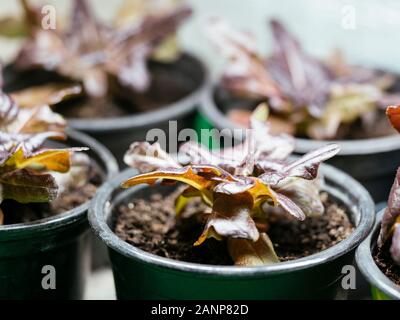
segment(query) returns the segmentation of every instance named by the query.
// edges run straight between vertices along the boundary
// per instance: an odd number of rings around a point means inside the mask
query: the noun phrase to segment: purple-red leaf
[[[378,240],[378,244],[381,248],[385,244],[388,239],[393,233],[393,228],[397,220],[400,215],[400,169],[398,169],[390,194],[387,207],[384,214],[382,219],[381,226],[380,234]]]
[[[268,172],[264,174],[260,177],[265,183],[273,185],[277,185],[281,180],[291,177],[295,177],[302,178],[308,180],[312,180],[316,178],[318,174],[318,170],[321,163],[326,160],[336,155],[340,150],[340,146],[336,144],[331,144],[310,152],[303,156],[299,159],[282,168],[281,170],[277,171]]]
[[[136,142],[131,145],[129,149],[126,153],[124,157],[124,161],[127,165],[139,170],[139,172],[143,173],[162,169],[179,168],[182,166],[167,153],[164,151],[158,143],[151,144],[147,142]]]
[[[394,261],[399,265],[400,265],[400,220],[395,227],[394,233],[393,235],[391,249],[390,248],[391,255]]]
[[[291,101],[298,107],[307,107],[312,116],[319,117],[323,114],[324,108],[328,97],[330,80],[328,75],[321,62],[308,56],[302,49],[299,43],[278,20],[271,20],[271,27],[274,40],[274,51],[272,56],[268,63],[268,69],[275,81],[276,81],[286,97],[290,97]]]
[[[277,202],[284,210],[285,211],[297,219],[301,221],[305,220],[306,217],[304,213],[300,207],[293,201],[288,197],[280,193],[275,192],[275,197]]]
[[[209,217],[204,230],[202,234],[194,245],[201,245],[207,238],[214,237],[218,239],[223,237],[249,239],[253,241],[257,241],[259,237],[259,233],[251,216],[251,210],[253,205],[253,201],[250,195],[246,193],[237,194],[233,197],[223,193],[219,193],[215,195],[213,203],[212,212]]]
[[[58,187],[52,175],[47,173],[39,173],[32,170],[23,169],[6,172],[2,172],[5,170],[0,167],[0,178],[1,192],[0,199],[12,199],[21,203],[42,202],[48,202],[56,199]]]
[[[225,88],[237,94],[260,98],[267,98],[277,102],[281,103],[281,95],[280,90],[265,68],[263,60],[259,54],[251,34],[234,30],[226,22],[219,18],[214,17],[209,20],[208,33],[220,52],[230,61],[223,76],[221,82]]]
[[[121,85],[130,87],[137,91],[144,91],[148,89],[151,81],[147,63],[161,42],[175,33],[183,21],[190,16],[191,11],[187,6],[179,5],[172,9],[155,15],[148,13],[139,22],[133,23],[128,27],[110,26],[97,20],[85,0],[74,0],[70,23],[65,30],[60,27],[55,30],[43,30],[39,28],[33,28],[32,35],[25,43],[16,60],[16,66],[22,69],[42,68],[46,70],[55,71],[61,75],[82,82],[86,92],[89,96],[105,96],[109,91],[108,79],[110,75],[119,80]]]

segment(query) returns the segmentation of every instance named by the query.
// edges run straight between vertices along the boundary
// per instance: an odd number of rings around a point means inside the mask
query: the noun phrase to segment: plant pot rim
[[[77,207],[57,215],[50,217],[27,223],[22,223],[0,226],[0,241],[8,241],[14,238],[28,237],[40,231],[49,231],[71,225],[78,221],[85,220],[87,211],[91,201],[87,201]],[[105,169],[105,180],[103,184],[117,174],[119,170],[117,162],[111,153],[101,144],[96,140],[89,136],[81,132],[68,128],[66,132],[69,139],[72,139],[93,151],[98,157]]]
[[[372,255],[372,247],[374,247],[378,233],[380,229],[380,225],[385,209],[383,209],[377,214],[375,224],[371,232],[365,240],[361,243],[356,252],[356,262],[361,272],[368,282],[377,288],[384,293],[389,297],[393,299],[400,300],[400,287],[395,284],[380,270],[376,264]]]
[[[400,149],[400,139],[397,133],[389,136],[365,139],[343,140],[316,140],[300,138],[295,138],[295,152],[303,154],[327,144],[334,143],[341,145],[341,150],[338,155],[365,155],[391,151]],[[214,91],[217,85],[216,81],[214,84],[209,84],[206,89],[202,99],[200,110],[208,119],[212,119],[213,124],[220,130],[226,128],[230,130],[236,129],[241,127],[226,117],[225,115],[217,106],[214,99]]]
[[[126,116],[97,119],[90,119],[68,118],[69,124],[72,128],[86,132],[95,133],[100,133],[122,130],[126,130],[132,128],[153,127],[158,124],[172,119],[176,119],[194,111],[198,102],[200,102],[202,94],[206,87],[209,77],[207,68],[200,58],[190,52],[184,51],[181,55],[187,58],[201,70],[202,74],[202,80],[199,86],[193,91],[179,100],[175,102],[167,104],[155,110]]]
[[[328,249],[306,257],[273,265],[254,267],[219,266],[211,265],[206,265],[179,261],[157,256],[137,248],[127,243],[121,239],[112,231],[107,223],[108,217],[111,214],[110,209],[111,198],[114,191],[120,187],[121,183],[137,173],[136,169],[129,169],[122,172],[115,178],[100,188],[89,210],[89,221],[94,232],[106,243],[108,247],[127,257],[148,265],[153,268],[155,266],[170,269],[171,271],[190,272],[202,275],[232,277],[250,277],[280,274],[312,267],[321,264],[329,262],[353,250],[368,234],[374,223],[374,204],[369,194],[362,185],[346,174],[328,165],[322,165],[321,170],[325,177],[330,180],[337,190],[339,193],[339,186],[347,189],[350,193],[352,200],[357,199],[359,206],[359,217],[357,226],[351,235],[344,240]],[[348,202],[349,210],[356,211],[353,203],[353,208],[349,203],[351,200],[343,198],[348,196],[345,196],[340,199]],[[334,186],[331,191],[336,191]],[[333,196],[341,196],[337,194]]]

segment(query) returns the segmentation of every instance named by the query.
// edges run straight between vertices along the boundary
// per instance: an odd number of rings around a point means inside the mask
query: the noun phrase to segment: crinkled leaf
[[[5,132],[14,133],[24,133],[28,134],[47,131],[62,132],[66,129],[66,122],[64,118],[60,115],[52,111],[48,105],[44,105],[31,108],[15,109],[18,115],[11,121],[5,121],[0,123],[0,129]]]
[[[87,150],[87,148],[50,149],[41,148],[43,144],[48,138],[63,139],[65,135],[57,132],[45,132],[37,134],[7,134],[0,131],[0,166],[8,168],[8,170],[14,170],[18,169],[31,168],[61,172],[68,172],[70,165],[70,157],[73,152]]]
[[[14,121],[18,115],[19,111],[18,105],[15,102],[10,96],[2,92],[0,92],[0,127],[2,128],[8,125]]]
[[[400,265],[400,220],[398,217],[393,234],[392,242],[390,250],[391,255],[393,260],[399,265]]]
[[[272,264],[278,263],[279,259],[276,254],[272,243],[270,239],[266,233],[261,233],[259,239],[255,242],[245,239],[240,239],[228,238],[228,247],[229,253],[233,260],[236,266],[256,266]]]
[[[278,204],[275,192],[267,185],[263,183],[260,179],[253,177],[244,177],[236,176],[234,181],[220,182],[214,189],[214,192],[219,193],[230,195],[234,195],[243,193],[247,193],[252,197],[253,201],[253,207],[254,207],[265,201],[267,201],[276,205]]]
[[[16,60],[16,66],[22,69],[41,68],[58,72],[59,74],[82,82],[84,86],[86,93],[92,96],[105,96],[109,89],[108,79],[110,75],[118,79],[122,85],[130,87],[138,91],[147,90],[150,84],[150,75],[146,63],[163,40],[174,34],[181,23],[191,14],[191,10],[185,6],[176,6],[172,9],[154,16],[150,12],[138,23],[131,24],[127,27],[123,26],[109,26],[97,20],[85,0],[74,0],[70,24],[66,30],[59,28],[55,30],[43,30],[39,28],[34,29],[30,38],[26,42]]]
[[[298,107],[307,107],[311,115],[318,117],[322,116],[326,102],[328,97],[330,81],[329,76],[326,71],[321,62],[308,56],[302,49],[296,38],[277,20],[271,20],[271,26],[274,42],[274,51],[272,56],[268,63],[268,69],[275,80],[286,97],[290,97],[290,100]]]
[[[0,166],[4,165],[5,162],[15,153],[19,150],[22,150],[25,157],[29,157],[33,155],[43,144],[47,139],[64,139],[66,134],[59,132],[44,132],[36,134],[11,134],[0,131]]]
[[[400,106],[389,106],[386,111],[388,117],[390,122],[395,129],[399,132],[400,132]]]
[[[127,165],[137,169],[142,173],[156,170],[174,168],[178,168],[182,166],[166,152],[164,151],[158,143],[151,144],[147,142],[136,142],[131,145],[129,149],[126,153],[124,157],[124,161]]]
[[[223,179],[231,179],[230,176],[226,176],[224,172],[215,167],[209,166],[189,166],[177,169],[167,169],[138,175],[129,179],[122,184],[122,187],[126,188],[140,184],[153,184],[162,179],[176,181],[184,183],[200,191],[202,196],[206,201],[206,203],[212,203],[213,196],[212,192],[213,188],[218,182],[212,179],[217,177]]]
[[[262,59],[259,54],[255,44],[254,38],[248,33],[233,30],[224,20],[214,17],[209,20],[208,27],[208,32],[209,36],[223,56],[230,60],[221,81],[222,85],[227,89],[237,94],[261,98],[267,98],[278,103],[272,105],[281,103],[281,94],[279,89],[269,74]]]
[[[45,88],[29,89],[18,93],[14,93],[10,96],[0,91],[0,130],[4,132],[15,134],[26,133],[36,133],[54,131],[64,132],[66,126],[66,122],[62,116],[52,111],[49,106],[60,102],[75,92],[77,88],[59,88],[55,86],[49,86]]]
[[[307,133],[309,137],[320,140],[323,139],[333,139],[336,135],[340,125],[345,124],[352,123],[370,112],[375,110],[378,102],[382,95],[380,90],[373,86],[368,84],[361,85],[359,84],[350,84],[346,85],[338,85],[332,86],[332,90],[330,98],[325,107],[325,112],[321,118],[312,122],[307,129]]]
[[[47,202],[56,198],[57,194],[57,185],[51,174],[44,173],[38,173],[32,170],[24,169],[5,172],[0,168],[0,180],[2,199],[12,199],[21,203],[40,202]]]
[[[59,195],[73,185],[76,188],[80,188],[85,186],[90,179],[90,159],[88,155],[84,153],[72,153],[70,159],[70,169],[66,172],[53,172],[52,174],[56,181],[59,188]]]
[[[393,233],[393,228],[395,224],[397,218],[400,217],[400,169],[398,169],[390,194],[387,207],[384,214],[382,218],[380,234],[378,240],[378,245],[382,247]]]
[[[137,24],[143,21],[148,14],[155,15],[163,14],[167,11],[172,10],[182,1],[170,0],[165,1],[149,0],[125,0],[119,10],[115,20],[116,26],[122,28],[128,27],[133,24]],[[157,61],[164,62],[170,62],[176,60],[179,56],[180,52],[177,39],[175,35],[170,35],[157,46],[153,51],[152,58]]]
[[[19,69],[25,70],[27,69],[42,68],[46,70],[56,70],[59,66],[63,66],[63,68],[71,68],[71,62],[67,57],[66,49],[65,48],[62,37],[53,30],[49,30],[35,29],[33,32],[31,37],[26,40],[15,61],[15,66]]]
[[[46,85],[37,86],[11,93],[12,98],[20,107],[24,108],[28,108],[37,106],[46,105],[52,106],[60,103],[71,98],[77,97],[82,94],[82,89],[80,85],[51,84]]]
[[[106,70],[117,77],[123,85],[129,86],[139,91],[147,89],[149,82],[149,76],[146,64],[149,57],[163,40],[170,35],[176,32],[179,25],[191,15],[191,11],[186,5],[182,5],[157,16],[149,15],[140,23],[135,27],[122,30],[119,35],[115,37],[107,49],[109,53],[110,58],[106,65]],[[129,69],[129,73],[125,72]],[[138,74],[142,77],[137,77]]]
[[[320,196],[320,188],[318,180],[306,180],[298,178],[291,178],[286,181],[280,185],[278,189],[276,190],[279,194],[284,195],[296,204],[307,217],[318,216],[322,215],[325,209]]]
[[[186,162],[192,164],[209,164],[218,166],[229,172],[238,175],[253,175],[254,167],[259,165],[261,162],[270,160],[273,161],[285,159],[291,154],[294,149],[294,138],[287,135],[271,135],[269,132],[269,127],[267,122],[268,108],[264,103],[256,108],[251,117],[251,127],[248,131],[244,142],[232,148],[226,148],[220,151],[210,151],[201,144],[193,142],[187,142],[180,147],[179,152],[183,157],[186,157]]]
[[[302,178],[308,180],[312,180],[316,178],[318,174],[318,170],[321,163],[326,160],[336,155],[340,150],[340,146],[336,144],[331,144],[310,152],[303,156],[299,159],[293,162],[286,166],[282,167],[282,169],[278,171],[267,172],[263,174],[260,178],[266,183],[272,185],[276,185],[284,179],[291,177],[297,177]]]
[[[194,245],[197,246],[202,244],[208,238],[213,237],[220,239],[224,237],[250,239],[253,241],[257,241],[259,237],[259,233],[250,215],[253,204],[253,199],[249,194],[245,193],[235,194],[234,196],[230,196],[223,193],[215,193],[214,198],[212,212],[209,217],[203,232]]]
[[[47,202],[52,200],[56,197],[58,188],[56,181],[49,171],[65,173],[70,169],[72,152],[86,150],[86,148],[52,149],[47,149],[43,147],[44,142],[49,138],[61,139],[65,138],[65,134],[58,132],[43,132],[36,134],[25,134],[7,133],[0,131],[0,200],[7,199],[13,199],[21,203],[36,202]]]
[[[24,152],[23,148],[20,146],[17,150],[4,164],[4,166],[12,167],[17,169],[21,169],[29,167],[36,168],[64,173],[69,171],[71,164],[70,158],[72,153],[74,152],[87,150],[87,148],[80,148],[58,149],[46,149],[37,151],[34,153],[27,156]]]
[[[300,207],[291,199],[287,196],[283,194],[277,192],[275,195],[276,200],[279,205],[283,210],[291,215],[297,219],[301,221],[305,220],[306,217],[304,213]]]

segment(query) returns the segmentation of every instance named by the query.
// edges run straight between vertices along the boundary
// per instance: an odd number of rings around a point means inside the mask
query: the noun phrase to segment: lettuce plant
[[[23,70],[35,68],[41,68],[55,72],[70,79],[82,82],[86,93],[95,97],[104,97],[109,91],[109,79],[117,79],[119,83],[140,92],[146,91],[149,87],[151,79],[147,64],[150,58],[165,60],[176,58],[178,53],[173,37],[179,25],[192,13],[188,6],[177,4],[173,0],[165,1],[166,5],[162,6],[156,0],[128,1],[124,4],[113,25],[98,21],[91,11],[86,0],[74,0],[69,23],[65,28],[59,26],[54,30],[45,30],[40,27],[37,10],[29,5],[26,0],[21,2],[25,12],[24,26],[29,32],[27,39],[15,61],[15,66]],[[0,24],[0,34],[3,23],[5,25],[2,33],[6,36],[9,32],[5,26],[12,24],[9,19]]]
[[[85,150],[87,148],[69,148],[65,149],[47,148],[43,145],[47,139],[65,139],[65,120],[59,115],[52,112],[48,104],[39,104],[37,100],[33,99],[22,107],[10,96],[0,91],[0,205],[3,200],[10,199],[23,203],[42,202],[48,202],[53,200],[58,196],[59,184],[57,180],[67,183],[71,183],[70,170],[74,163],[73,152]],[[55,102],[64,97],[62,93],[58,92],[59,96],[47,100]],[[4,216],[0,208],[0,226],[3,222]],[[14,95],[19,99],[23,100],[21,95]]]
[[[390,239],[391,243],[390,252],[394,262],[400,265],[400,168],[399,168],[396,175],[394,183],[391,190],[388,202],[388,205],[383,215],[380,234],[378,240],[378,247],[383,247]],[[392,106],[387,108],[387,114],[390,121],[395,129],[400,132],[400,106]]]
[[[367,128],[379,115],[380,110],[400,99],[400,94],[386,92],[394,84],[395,78],[385,73],[357,66],[351,66],[345,63],[341,55],[337,53],[327,61],[317,60],[306,53],[302,48],[298,40],[277,20],[272,20],[270,24],[273,41],[273,47],[272,54],[266,58],[261,55],[251,34],[234,30],[224,21],[219,18],[212,18],[209,23],[209,34],[219,51],[228,61],[221,79],[221,86],[236,96],[245,97],[267,102],[274,115],[290,123],[291,127],[289,131],[315,139],[328,139],[335,138],[341,125],[349,125],[359,121]]]
[[[175,202],[178,215],[191,197],[200,197],[210,210],[204,213],[206,220],[205,228],[194,245],[198,246],[211,237],[219,240],[226,239],[229,251],[236,265],[258,265],[279,262],[273,246],[266,232],[269,214],[275,213],[282,217],[304,220],[306,216],[323,214],[324,208],[319,196],[320,186],[318,176],[318,169],[321,162],[334,156],[340,149],[338,145],[332,144],[311,152],[294,161],[288,158],[293,148],[293,140],[285,135],[275,136],[269,133],[269,126],[266,121],[267,107],[261,104],[254,112],[251,119],[251,127],[244,142],[230,149],[219,151],[211,151],[194,142],[189,142],[181,146],[179,156],[175,158],[163,151],[157,143],[152,145],[146,142],[137,142],[132,144],[124,159],[127,164],[142,172],[123,183],[123,187],[129,187],[140,184],[153,184],[160,180],[167,182],[181,182],[188,185]]]

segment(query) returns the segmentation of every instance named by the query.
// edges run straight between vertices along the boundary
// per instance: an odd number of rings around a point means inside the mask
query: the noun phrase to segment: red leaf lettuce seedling
[[[389,74],[357,66],[351,66],[345,63],[341,55],[337,54],[328,61],[317,60],[306,53],[301,46],[298,40],[277,20],[272,20],[270,24],[273,41],[273,50],[270,56],[264,57],[258,52],[254,37],[249,33],[235,30],[219,17],[212,17],[208,25],[210,37],[216,45],[218,50],[228,61],[220,82],[222,87],[237,96],[266,101],[273,112],[274,121],[284,120],[286,129],[290,133],[307,136],[314,139],[331,139],[337,136],[340,126],[354,123],[359,120],[366,127],[373,123],[379,114],[380,109],[400,99],[399,93],[390,93],[386,90],[394,84],[395,78]]]
[[[21,108],[16,101],[21,100],[22,96],[14,94],[15,100],[10,96],[0,91],[0,205],[3,200],[12,199],[21,203],[42,202],[49,202],[56,198],[60,190],[79,176],[83,180],[85,170],[80,159],[79,164],[80,175],[77,175],[75,170],[70,169],[79,162],[74,161],[73,152],[85,150],[87,148],[73,148],[61,149],[44,147],[45,141],[50,138],[59,140],[67,138],[64,132],[66,121],[59,115],[53,112],[46,103],[41,104],[35,99]],[[57,92],[57,98],[48,99],[54,102],[64,98],[64,93]],[[4,216],[0,208],[0,226],[3,222]]]
[[[304,220],[306,216],[322,214],[324,210],[319,194],[318,169],[321,162],[334,156],[340,149],[338,145],[332,144],[314,151],[296,160],[287,159],[293,149],[293,139],[285,135],[274,136],[269,133],[269,127],[266,121],[267,106],[261,104],[254,112],[251,120],[252,128],[243,143],[230,149],[219,151],[210,151],[199,144],[191,142],[184,144],[180,149],[179,161],[168,154],[156,143],[152,145],[146,142],[133,143],[125,158],[127,164],[139,170],[142,174],[133,177],[124,183],[122,187],[129,187],[140,184],[153,184],[160,180],[182,182],[188,186],[176,201],[176,208],[178,215],[191,197],[199,197],[209,206],[210,211],[205,213],[207,220],[203,231],[194,245],[199,246],[210,237],[227,240],[229,252],[236,265],[259,265],[279,262],[269,237],[262,226],[268,225],[268,216],[273,213],[281,216],[289,216],[299,220]]]
[[[389,196],[388,205],[382,219],[380,235],[379,234],[378,243],[379,247],[382,247],[387,241],[391,241],[390,253],[395,263],[400,264],[400,167],[397,172],[396,177]],[[400,132],[400,106],[391,106],[387,108],[388,118],[395,129]]]
[[[5,36],[19,34],[9,29],[14,28],[21,31],[25,30],[27,38],[15,61],[15,66],[19,69],[23,70],[39,68],[50,71],[54,71],[63,76],[76,81],[82,82],[86,93],[93,97],[105,97],[110,89],[109,80],[116,78],[120,84],[130,87],[138,92],[146,91],[149,87],[151,81],[147,63],[150,58],[165,61],[177,59],[179,52],[174,40],[174,35],[179,26],[191,13],[191,9],[183,4],[178,4],[174,1],[165,1],[163,6],[156,0],[126,1],[122,7],[113,24],[99,21],[90,9],[86,0],[72,0],[73,4],[70,21],[66,27],[58,25],[56,29],[45,30],[41,26],[39,11],[25,0],[21,1],[25,14],[25,19],[20,20],[21,24],[9,18],[0,22],[0,33]]]

